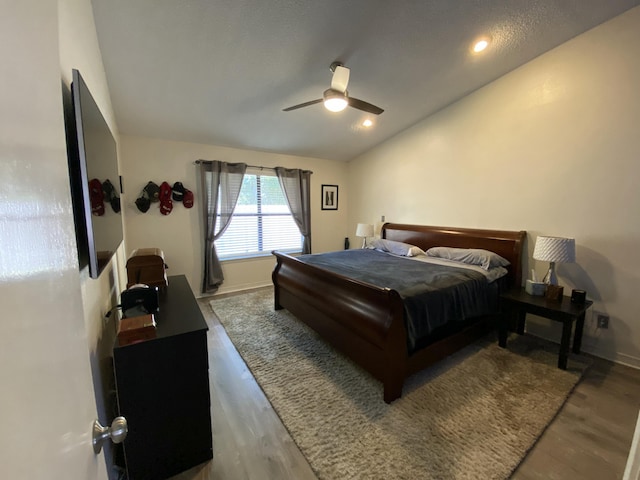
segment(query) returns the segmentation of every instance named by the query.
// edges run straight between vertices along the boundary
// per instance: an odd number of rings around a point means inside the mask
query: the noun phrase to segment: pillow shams
[[[374,239],[369,244],[369,248],[370,248],[397,255],[411,257],[426,254],[423,250],[416,246],[401,242],[383,239]]]
[[[491,268],[500,266],[503,267],[510,265],[510,262],[496,253],[487,250],[479,249],[467,249],[447,247],[432,247],[425,252],[428,256],[446,259],[468,264],[481,266],[483,269],[488,270]]]

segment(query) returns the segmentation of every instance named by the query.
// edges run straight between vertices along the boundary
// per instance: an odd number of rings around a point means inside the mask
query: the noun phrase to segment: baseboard
[[[232,286],[234,287],[225,288],[223,284],[213,296],[238,293],[246,292],[247,293],[250,291],[262,288],[269,287],[273,285],[271,282],[256,282],[254,283],[249,283]],[[201,294],[199,298],[212,296],[211,294]]]
[[[631,367],[636,369],[640,369],[640,358],[625,354],[616,352],[612,354],[607,354],[600,351],[595,346],[583,343],[581,350],[586,353],[623,365]]]
[[[597,357],[630,367],[640,369],[640,358],[634,356],[616,352],[610,353],[604,352],[597,347],[598,339],[584,335],[582,340],[581,351]],[[544,339],[559,345],[559,340],[560,336],[557,331],[552,334],[545,334],[549,331],[537,328],[527,328],[525,332]]]

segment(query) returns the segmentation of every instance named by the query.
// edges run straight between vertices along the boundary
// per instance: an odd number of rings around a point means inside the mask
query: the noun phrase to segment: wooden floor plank
[[[214,454],[213,460],[176,476],[171,480],[316,480],[316,476],[281,422],[228,337],[209,305],[209,299],[203,298],[198,301],[211,329],[209,346]],[[640,370],[635,369],[593,357],[593,365],[575,389],[557,416],[511,477],[517,480],[605,480],[622,478],[640,406]]]
[[[313,480],[317,478],[263,393],[212,311],[207,300],[199,300],[200,306],[210,328],[209,341],[211,404],[214,457],[212,461],[176,476],[172,480],[243,480],[290,479]]]
[[[513,479],[554,478],[560,473],[562,478],[573,479],[620,479],[624,471],[635,427],[633,419],[637,417],[640,406],[640,370],[635,369],[592,357],[594,363],[571,395],[558,415],[513,475]]]

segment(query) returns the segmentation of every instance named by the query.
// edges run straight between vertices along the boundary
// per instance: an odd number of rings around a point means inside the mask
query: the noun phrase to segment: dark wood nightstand
[[[514,289],[500,295],[501,308],[502,312],[499,323],[499,343],[500,347],[506,347],[509,319],[514,317],[517,322],[516,332],[520,334],[524,334],[525,319],[527,313],[562,322],[563,326],[558,363],[558,368],[566,370],[569,346],[573,322],[576,321],[572,352],[580,353],[581,343],[584,326],[585,314],[587,310],[594,302],[588,300],[583,304],[572,303],[570,297],[563,296],[561,301],[554,301],[548,300],[543,296],[531,296],[522,289]]]

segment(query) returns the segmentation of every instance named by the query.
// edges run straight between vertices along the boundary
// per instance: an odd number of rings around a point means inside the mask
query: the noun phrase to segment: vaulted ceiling
[[[177,0],[92,0],[99,42],[119,133],[339,160],[350,160],[444,107],[571,38],[639,4],[640,0]],[[375,122],[368,129],[361,125],[367,114],[351,107],[339,113],[329,112],[320,104],[284,113],[282,108],[319,98],[331,82],[330,64],[337,59],[351,69],[348,94],[381,107],[385,113],[368,116]],[[473,54],[469,48],[478,37],[489,37],[490,45],[482,54]]]

